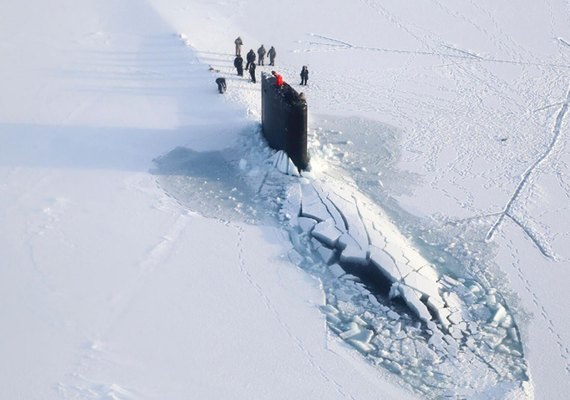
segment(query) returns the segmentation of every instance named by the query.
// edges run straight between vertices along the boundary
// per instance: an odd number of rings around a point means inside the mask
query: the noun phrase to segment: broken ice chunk
[[[501,305],[499,304],[497,309],[494,315],[492,320],[492,324],[496,326],[497,325],[503,321],[507,315],[506,309]]]
[[[365,227],[361,219],[354,197],[341,197],[338,193],[329,193],[329,198],[338,209],[346,221],[347,228],[352,237],[364,250],[368,245],[368,235]]]
[[[434,281],[429,279],[415,271],[414,271],[409,274],[405,276],[403,280],[406,285],[420,292],[436,299],[440,297],[437,283]]]
[[[299,265],[303,262],[304,259],[302,255],[294,249],[290,249],[288,253],[289,260],[293,263]]]
[[[311,218],[303,217],[298,217],[297,222],[302,231],[306,233],[310,232],[314,227],[316,225],[317,221]]]
[[[379,231],[374,228],[373,224],[370,220],[366,219],[362,219],[362,223],[364,224],[369,240],[370,244],[382,249],[385,247],[386,241],[385,237]]]
[[[452,309],[457,310],[461,309],[461,301],[457,294],[453,292],[443,292],[442,296],[448,308]]]
[[[341,276],[345,275],[345,271],[336,263],[329,266],[329,269],[333,275],[337,278],[341,277]]]
[[[290,222],[293,226],[297,224],[297,217],[299,216],[301,208],[301,193],[300,184],[296,183],[288,187],[285,203],[282,206],[282,211],[284,214],[289,216]]]
[[[342,232],[337,228],[332,220],[326,220],[316,224],[311,234],[318,240],[330,248],[334,248],[336,244],[339,237],[341,236]]]
[[[301,190],[302,198],[301,202],[302,208],[301,214],[307,217],[317,219],[318,221],[322,221],[333,218],[332,217],[318,195],[314,188],[311,184],[301,184]]]
[[[435,269],[432,265],[428,264],[429,265],[425,265],[418,270],[417,272],[427,278],[435,282],[439,279],[439,275]]]
[[[449,332],[453,338],[458,340],[462,339],[463,335],[460,329],[457,328],[453,326],[449,329]]]
[[[333,261],[334,257],[334,251],[324,246],[319,246],[321,247],[317,248],[317,252],[323,261],[324,263],[328,264]]]
[[[367,260],[367,252],[363,250],[356,246],[350,245],[343,250],[339,259],[343,262],[351,263],[352,264],[367,265],[368,261]]]
[[[333,306],[329,304],[320,307],[321,311],[322,311],[327,314],[338,315],[339,313],[338,309],[337,309]]]
[[[448,320],[453,324],[456,325],[462,322],[463,320],[462,316],[460,311],[455,311],[448,316]]]
[[[369,324],[357,315],[352,318],[353,322],[354,322],[361,326],[366,326]]]
[[[329,192],[324,190],[317,182],[313,182],[314,185],[313,188],[319,199],[326,208],[328,213],[334,221],[337,227],[342,231],[346,231],[345,223],[343,217],[337,208],[336,204],[335,204],[328,198]]]
[[[400,315],[396,312],[392,310],[389,310],[387,313],[388,318],[393,319],[391,320],[396,320],[400,319]]]
[[[371,247],[370,252],[370,259],[372,266],[376,268],[391,282],[395,282],[401,280],[401,274],[394,261],[386,252],[375,247]]]
[[[437,319],[442,325],[445,329],[449,329],[450,323],[448,319],[450,312],[448,308],[441,307],[443,308],[432,309],[435,313]],[[429,303],[429,298],[428,300],[428,305]]]
[[[361,332],[360,328],[357,323],[352,322],[348,325],[349,327],[350,328],[342,332],[339,336],[343,339],[347,339],[352,337],[360,333]]]
[[[399,284],[399,291],[402,298],[406,303],[415,313],[419,318],[425,322],[431,321],[431,315],[425,304],[417,297],[412,288],[405,285]]]
[[[439,331],[434,331],[432,335],[428,341],[428,344],[432,346],[437,349],[443,349],[445,345],[445,343],[443,340],[443,334]]]
[[[363,341],[352,339],[350,339],[346,341],[364,354],[368,353],[374,349],[374,348],[371,344],[362,342]]]

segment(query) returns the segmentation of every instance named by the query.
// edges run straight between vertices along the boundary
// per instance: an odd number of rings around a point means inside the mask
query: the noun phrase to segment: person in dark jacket
[[[260,48],[257,50],[258,56],[258,65],[264,66],[264,58],[266,54],[266,48],[265,50],[263,43]]]
[[[240,56],[241,54],[241,46],[243,45],[243,41],[242,41],[241,37],[238,36],[235,40],[234,42],[235,44],[235,52],[236,56]]]
[[[274,62],[276,55],[276,51],[272,45],[271,47],[267,54],[269,56],[270,62],[269,64],[270,66],[274,66]]]
[[[308,78],[309,76],[309,72],[307,66],[303,66],[300,74],[301,78],[301,85],[307,85]]]
[[[218,90],[220,94],[223,94],[226,90],[226,82],[225,78],[221,77],[218,77],[215,81],[218,87]]]
[[[256,79],[255,75],[256,65],[254,61],[252,61],[249,66],[249,71],[252,83],[256,83]]]
[[[243,76],[243,59],[239,54],[234,60],[234,67],[236,68],[238,77],[239,76]]]
[[[251,50],[247,53],[246,58],[247,63],[246,64],[246,70],[248,70],[251,63],[254,62],[255,62],[256,58],[255,51],[254,53],[253,49],[249,49]]]

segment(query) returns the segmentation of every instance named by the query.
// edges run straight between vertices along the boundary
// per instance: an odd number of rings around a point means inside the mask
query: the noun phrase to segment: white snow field
[[[566,1],[530,1],[513,2],[426,0],[297,1],[87,0],[80,2],[23,0],[0,5],[1,94],[0,99],[0,333],[0,399],[289,399],[293,398],[354,399],[460,398],[479,399],[565,399],[570,388],[570,294],[570,194],[567,115],[570,96],[570,7]],[[277,69],[292,86],[306,94],[309,106],[311,171],[296,174],[285,154],[268,149],[260,137],[260,86],[236,75],[233,66],[234,39],[240,34],[244,42],[242,54],[263,44],[277,49],[276,67],[258,66],[258,73]],[[309,86],[298,86],[301,65],[310,67]],[[214,79],[226,76],[228,93],[217,94]]]

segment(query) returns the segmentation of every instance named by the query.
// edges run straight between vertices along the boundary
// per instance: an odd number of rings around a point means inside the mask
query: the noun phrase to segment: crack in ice
[[[549,144],[542,155],[529,166],[522,176],[513,194],[495,222],[488,232],[486,236],[487,241],[491,240],[494,234],[500,226],[505,217],[509,217],[518,224],[531,239],[539,249],[547,258],[552,259],[554,258],[533,236],[529,234],[528,230],[523,228],[521,224],[515,220],[511,213],[512,208],[518,198],[528,182],[530,177],[536,168],[537,168],[546,160],[553,150],[559,139],[563,120],[568,110],[568,105],[570,101],[570,87],[567,92],[566,99],[557,115],[555,124],[553,130],[553,136]]]

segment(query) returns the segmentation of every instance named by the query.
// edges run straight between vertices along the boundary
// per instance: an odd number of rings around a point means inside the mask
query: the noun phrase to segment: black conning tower
[[[285,82],[280,88],[275,85],[276,78],[263,72],[261,85],[262,93],[262,131],[270,147],[286,152],[298,169],[305,170],[309,167],[309,158],[307,148],[307,104],[303,96]]]

